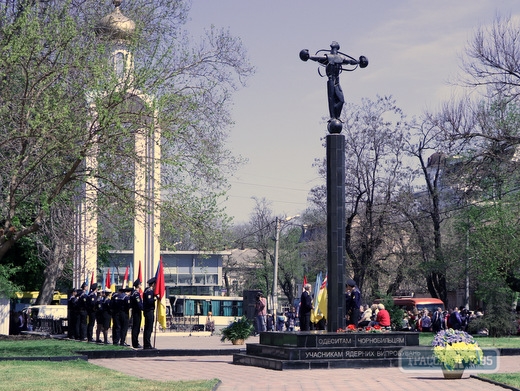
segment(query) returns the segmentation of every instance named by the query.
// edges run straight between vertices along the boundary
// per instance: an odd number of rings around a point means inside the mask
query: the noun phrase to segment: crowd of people
[[[153,329],[155,302],[156,298],[154,292],[156,280],[154,276],[148,282],[148,287],[141,293],[142,282],[138,279],[133,283],[133,288],[120,288],[117,292],[113,292],[109,289],[100,290],[97,283],[93,283],[90,287],[84,282],[80,289],[73,290],[69,296],[67,308],[68,314],[68,338],[87,342],[109,344],[109,332],[111,328],[111,343],[115,345],[130,346],[126,341],[129,329],[131,334],[131,347],[136,348],[152,349],[151,336]],[[143,346],[139,345],[139,336],[143,319],[144,317]],[[94,339],[94,328],[96,330]]]
[[[299,323],[299,331],[308,331],[314,329],[322,329],[319,325],[311,323],[311,312],[313,308],[313,298],[311,292],[311,284],[305,284],[300,299],[298,310],[293,305],[289,310],[277,315],[274,320],[272,313],[266,309],[266,301],[262,294],[258,293],[255,309],[255,332],[268,331],[295,331]],[[483,316],[483,311],[470,311],[456,307],[445,311],[439,307],[434,311],[430,311],[426,308],[406,310],[400,327],[394,327],[400,331],[436,332],[449,328],[467,331],[469,323],[473,320]],[[378,303],[370,305],[363,305],[360,291],[353,279],[347,279],[345,290],[345,309],[347,326],[352,325],[357,328],[376,327],[389,330],[393,328],[389,312],[382,303]],[[483,329],[478,332],[484,335],[487,330]],[[520,335],[520,319],[518,325]]]
[[[266,300],[262,293],[258,293],[256,297],[255,310],[255,333],[266,331],[295,331],[299,324],[299,331],[305,331],[325,329],[325,318],[321,323],[311,323],[311,313],[314,308],[314,304],[313,297],[311,293],[312,284],[304,284],[298,307],[291,306],[289,310],[277,315],[275,319],[271,311],[267,309]],[[361,293],[354,280],[348,279],[346,284],[345,297],[346,321],[348,325],[355,325],[356,327],[377,326],[389,329],[391,326],[390,315],[383,304],[374,304],[370,307],[361,305]]]
[[[475,319],[481,318],[483,314],[482,310],[476,311],[470,311],[465,308],[461,310],[457,307],[448,310],[444,310],[439,306],[435,311],[431,312],[425,308],[420,310],[416,309],[406,311],[403,318],[402,326],[402,330],[406,330],[424,332],[432,332],[436,333],[441,330],[451,328],[455,330],[460,330],[467,331],[469,323]],[[478,332],[486,335],[486,330],[484,329]]]

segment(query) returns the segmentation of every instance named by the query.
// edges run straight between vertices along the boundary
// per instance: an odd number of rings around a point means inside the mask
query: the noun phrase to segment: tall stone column
[[[335,332],[340,328],[345,328],[345,299],[344,292],[345,256],[345,155],[345,137],[341,134],[328,134],[326,138],[327,184],[327,258],[328,278],[327,331],[331,332]]]
[[[136,164],[134,185],[136,197],[136,212],[134,222],[134,270],[137,274],[140,260],[142,264],[143,278],[145,281],[155,275],[160,256],[160,210],[159,206],[160,202],[160,182],[161,174],[160,159],[161,155],[160,144],[160,131],[157,125],[152,134],[139,133],[135,139],[135,146],[136,152],[143,162],[142,164]]]
[[[97,227],[98,221],[97,198],[97,180],[94,175],[90,175],[87,180],[83,183],[79,201],[76,206],[75,227],[75,243],[73,275],[73,286],[78,289],[84,281],[92,279],[92,273],[94,273],[94,281],[97,281]],[[94,171],[97,167],[97,149],[95,149],[85,158],[85,167],[87,171]]]

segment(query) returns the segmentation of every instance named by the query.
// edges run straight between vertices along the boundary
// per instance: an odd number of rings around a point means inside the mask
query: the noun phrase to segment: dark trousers
[[[80,310],[79,315],[78,324],[77,328],[78,328],[79,335],[79,339],[84,341],[87,337],[87,311],[85,310]]]
[[[150,310],[145,312],[144,313],[144,319],[145,321],[143,335],[143,346],[145,349],[149,349],[153,348],[152,344],[151,343],[151,337],[153,329],[154,315],[154,310]]]
[[[309,331],[310,329],[310,312],[306,314],[301,314],[300,319],[300,331]]]
[[[359,308],[353,308],[350,313],[350,317],[347,323],[348,325],[352,324],[356,326],[357,328],[360,316],[360,312]]]
[[[118,345],[120,341],[121,337],[121,325],[120,320],[119,311],[117,311],[113,313],[112,326],[112,340],[114,345]]]
[[[69,309],[68,308],[67,315],[67,323],[68,327],[67,332],[67,336],[70,340],[75,338],[75,315],[73,310]]]
[[[80,338],[80,315],[79,311],[75,311],[73,314],[74,321],[73,324],[74,329],[73,330],[73,337],[77,340],[81,339]]]
[[[139,345],[139,336],[141,324],[142,317],[142,313],[140,310],[136,310],[132,309],[132,328],[131,332],[132,338],[132,347],[137,348]]]
[[[120,311],[119,315],[120,317],[120,321],[121,329],[120,327],[121,332],[120,337],[120,342],[119,340],[120,345],[124,345],[126,343],[126,339],[129,326],[129,313],[124,311]]]
[[[95,313],[94,311],[91,311],[89,312],[88,313],[87,335],[87,338],[89,342],[92,342],[93,340],[93,331],[96,319]]]

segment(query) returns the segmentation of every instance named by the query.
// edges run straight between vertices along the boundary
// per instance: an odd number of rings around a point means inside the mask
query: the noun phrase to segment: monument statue
[[[359,61],[343,53],[339,52],[340,46],[335,40],[330,44],[331,52],[322,54],[322,52],[329,52],[326,50],[320,50],[313,56],[310,55],[308,49],[301,50],[299,56],[302,61],[312,60],[317,62],[321,65],[325,67],[325,73],[328,78],[327,87],[329,110],[330,117],[329,124],[329,131],[332,133],[340,133],[342,126],[340,118],[341,113],[344,103],[344,95],[339,80],[339,76],[342,71],[354,71],[357,67],[364,68],[368,66],[368,59],[364,56],[360,56]],[[344,68],[345,65],[355,66],[353,68]],[[319,71],[321,77],[323,76]]]

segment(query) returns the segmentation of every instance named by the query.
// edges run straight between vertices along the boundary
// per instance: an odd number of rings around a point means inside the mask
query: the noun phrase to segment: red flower
[[[376,330],[381,330],[381,326],[377,325],[375,325],[372,327]]]
[[[356,326],[352,324],[349,324],[347,327],[348,330],[356,330]]]

